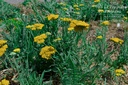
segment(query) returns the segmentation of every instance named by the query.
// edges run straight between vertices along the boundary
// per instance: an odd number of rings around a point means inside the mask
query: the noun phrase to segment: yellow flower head
[[[97,39],[102,39],[104,37],[100,36],[97,36]]]
[[[47,16],[48,20],[53,20],[58,18],[59,16],[60,15],[51,14]]]
[[[115,72],[116,76],[120,76],[126,73],[125,72],[123,69],[116,69]]]
[[[1,47],[0,48],[0,57],[3,55],[8,47],[8,45],[6,44]]]
[[[51,35],[51,33],[50,32],[46,32],[46,35]]]
[[[68,30],[69,31],[71,31],[75,29],[73,27],[69,27]]]
[[[79,12],[73,12],[78,15],[81,13]]]
[[[5,40],[0,40],[0,47],[6,43],[8,42]]]
[[[76,4],[72,6],[75,8],[76,8],[80,7]]]
[[[75,31],[80,31],[85,30],[89,28],[89,24],[83,21],[73,20],[72,20],[70,24],[70,27],[68,28],[74,28]]]
[[[84,4],[80,4],[79,6],[84,6]]]
[[[99,13],[103,13],[105,11],[101,9],[98,10]]]
[[[13,50],[13,52],[18,53],[20,52],[20,48],[17,48]]]
[[[27,25],[26,28],[31,28],[35,25]]]
[[[77,7],[74,9],[79,10],[81,9]]]
[[[58,3],[61,4],[59,5],[66,6],[66,4],[61,2],[62,3]]]
[[[46,59],[48,59],[46,60],[51,59],[52,54],[55,54],[56,51],[54,47],[50,46],[46,46],[42,48],[39,54],[40,56],[41,54],[41,57]]]
[[[44,24],[38,23],[35,24],[26,26],[26,28],[33,30],[41,30],[44,26]]]
[[[33,25],[35,26],[34,27],[37,29],[42,29],[43,26],[44,28],[44,24],[37,23]]]
[[[41,35],[34,37],[34,42],[37,42],[39,44],[44,43],[44,42],[47,37],[47,35],[45,34],[41,34]]]
[[[124,20],[127,20],[128,18],[128,17],[123,17]]]
[[[62,40],[61,39],[61,38],[57,38],[52,41],[55,42]]]
[[[104,21],[100,24],[107,26],[111,24],[110,23],[109,21]]]
[[[9,85],[10,84],[9,80],[4,79],[1,81],[1,85]]]
[[[122,44],[124,41],[122,39],[116,38],[112,38],[109,40],[111,40],[116,43]]]
[[[96,3],[100,2],[100,0],[94,0],[95,4]]]
[[[95,6],[97,5],[92,5],[93,8],[97,7]]]
[[[67,11],[69,9],[67,8],[63,8],[63,10]]]

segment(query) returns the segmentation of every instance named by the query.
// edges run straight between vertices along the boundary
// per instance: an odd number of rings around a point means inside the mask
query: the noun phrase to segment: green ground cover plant
[[[0,36],[0,85],[128,85],[127,79],[128,69],[127,70],[128,52],[128,28],[127,24],[128,18],[127,14],[128,14],[127,8],[124,8],[124,1],[119,1],[99,0],[74,0],[70,1],[66,0],[63,2],[58,2],[54,0],[42,2],[35,0],[27,0],[22,4],[16,5],[12,5],[0,0]],[[120,8],[121,5],[123,8]]]

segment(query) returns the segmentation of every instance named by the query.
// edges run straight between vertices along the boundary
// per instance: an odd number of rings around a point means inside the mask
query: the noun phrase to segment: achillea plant
[[[60,15],[50,14],[47,16],[48,20],[54,20],[58,18],[59,16]]]
[[[75,7],[75,10],[79,10],[81,9],[77,7],[76,9]]]
[[[9,80],[3,79],[2,81],[1,79],[0,85],[9,85],[10,84]]]
[[[45,34],[41,34],[41,35],[34,37],[34,42],[37,42],[39,44],[44,43],[44,42],[47,37],[47,35]]]
[[[116,38],[110,38],[110,40],[116,43],[122,44],[124,41],[122,39]]]
[[[107,26],[111,24],[110,23],[109,21],[104,21],[100,24]]]
[[[37,23],[33,25],[29,25],[25,27],[28,28],[32,30],[41,30],[43,28],[44,24]]]
[[[84,4],[80,4],[79,6],[84,6]]]
[[[61,3],[63,2],[59,3],[59,5],[64,6],[66,6],[66,3]]]
[[[125,72],[123,69],[116,69],[115,72],[116,76],[120,76],[126,73]]]
[[[42,48],[39,54],[41,57],[48,60],[49,59],[51,59],[52,54],[55,54],[56,50],[54,47],[50,46],[46,46]]]
[[[73,12],[74,14],[79,15],[81,13],[79,12]]]
[[[13,52],[18,53],[20,52],[20,48],[15,48],[13,51]]]
[[[123,17],[124,20],[128,20],[128,17]]]
[[[6,43],[8,42],[5,40],[0,40],[0,57],[3,55],[8,47],[8,45]]]
[[[73,27],[69,27],[68,30],[69,31],[71,31],[75,29]]]
[[[62,40],[61,39],[61,38],[57,38],[52,41],[55,42]]]
[[[99,13],[103,13],[105,11],[101,9],[98,10]]]
[[[95,4],[96,3],[100,2],[100,0],[94,0]]]
[[[65,8],[62,9],[66,11],[69,9],[65,7]]]
[[[80,31],[87,30],[89,28],[89,24],[83,21],[76,20],[72,20],[70,24],[70,27],[68,28],[74,28],[75,31]]]
[[[94,8],[97,6],[95,5],[90,6],[93,8]]]
[[[104,37],[100,36],[97,36],[97,39],[102,39]]]
[[[0,47],[6,43],[8,42],[5,40],[0,40]]]
[[[2,56],[5,52],[8,47],[8,45],[6,44],[0,47],[0,56]]]
[[[51,33],[49,32],[44,33],[47,35],[51,35]]]
[[[76,4],[72,6],[75,8],[76,8],[80,7]]]

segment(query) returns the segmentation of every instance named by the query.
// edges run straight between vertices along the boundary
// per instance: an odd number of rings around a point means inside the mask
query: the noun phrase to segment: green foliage
[[[55,1],[41,3],[34,0],[27,0],[22,4],[26,7],[29,6],[33,9],[33,13],[25,14],[20,13],[18,8],[12,6],[4,2],[0,3],[1,8],[0,14],[3,14],[0,18],[3,22],[0,22],[0,29],[2,28],[3,32],[1,33],[3,38],[7,40],[8,48],[5,54],[0,59],[3,65],[0,69],[8,68],[12,68],[16,71],[18,75],[17,79],[21,85],[53,85],[54,82],[64,85],[96,85],[98,81],[102,81],[106,83],[106,79],[110,79],[114,80],[115,75],[114,70],[118,68],[123,68],[123,65],[127,65],[127,60],[128,55],[127,54],[128,50],[127,43],[128,45],[127,35],[127,31],[124,38],[124,43],[121,45],[117,43],[114,44],[115,48],[120,47],[119,54],[116,60],[112,60],[111,57],[113,53],[119,51],[116,49],[109,51],[108,52],[109,44],[106,38],[109,26],[105,26],[101,24],[98,26],[102,27],[97,29],[95,34],[92,34],[96,37],[91,41],[88,40],[88,33],[91,32],[91,25],[89,29],[79,32],[73,31],[68,31],[69,26],[71,21],[67,22],[61,20],[61,18],[70,18],[72,19],[86,21],[90,23],[92,19],[93,20],[100,20],[100,24],[104,20],[109,20],[112,13],[98,13],[98,9],[109,10],[105,7],[110,6],[109,2],[101,0],[98,4],[93,1],[75,0],[71,2],[66,1],[62,4]],[[46,59],[40,55],[41,49],[46,46],[53,46],[56,50],[55,54],[52,54],[51,59]],[[40,44],[35,42],[34,39],[35,37],[48,32],[50,32],[50,35],[48,35],[44,42]],[[26,26],[32,25],[32,26],[36,23],[40,23],[45,25],[39,30],[32,30],[27,28]],[[56,19],[50,20],[46,16],[50,14],[57,14],[60,16]],[[12,51],[16,48],[21,48],[19,53]],[[73,5],[78,5],[79,10],[75,10],[77,9]],[[104,37],[101,39],[95,38],[98,36]],[[57,41],[53,40],[59,38],[61,39]],[[96,5],[96,7],[92,7],[92,5]],[[84,27],[80,25],[79,28]],[[84,6],[80,6],[81,3]],[[65,7],[68,10],[64,10]],[[121,12],[120,16],[123,16]],[[54,84],[57,85],[59,84]]]

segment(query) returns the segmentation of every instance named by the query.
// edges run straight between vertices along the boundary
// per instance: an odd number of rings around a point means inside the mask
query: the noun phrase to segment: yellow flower
[[[41,35],[34,37],[34,42],[37,42],[39,44],[44,43],[44,42],[47,37],[47,35],[45,34],[41,34]]]
[[[92,5],[93,8],[97,7],[95,6],[97,5]]]
[[[109,24],[110,26],[110,22],[108,21],[104,21],[100,24],[108,26]]]
[[[69,26],[70,30],[72,28],[74,28],[75,31],[81,31],[85,30],[89,28],[89,24],[83,21],[76,20],[72,20],[70,24],[70,28]]]
[[[8,47],[8,45],[6,44],[1,47],[0,48],[0,57],[3,55]]]
[[[104,37],[100,36],[97,36],[97,39],[102,39]]]
[[[69,9],[67,8],[63,8],[63,10],[67,11]]]
[[[26,28],[32,28],[33,26],[34,25],[30,25],[26,26]]]
[[[61,38],[57,38],[52,41],[55,42],[62,40],[61,39]]]
[[[111,38],[110,40],[114,41],[116,43],[122,44],[124,41],[122,39],[116,38]]]
[[[71,31],[75,29],[73,27],[69,27],[68,30],[69,31]]]
[[[125,17],[122,19],[127,20],[128,18],[128,17]]]
[[[81,13],[79,12],[73,12],[78,15]]]
[[[42,48],[39,54],[40,56],[41,54],[41,57],[46,59],[48,59],[46,60],[51,59],[52,54],[55,54],[56,51],[54,47],[50,46],[46,46]]]
[[[10,84],[9,80],[4,79],[1,81],[1,85],[9,85]]]
[[[26,26],[26,28],[28,28],[32,30],[41,30],[44,26],[44,24],[37,23],[35,24]]]
[[[51,33],[50,32],[46,32],[46,35],[51,35]]]
[[[101,9],[98,10],[99,13],[103,13],[105,11]]]
[[[37,23],[33,25],[35,26],[34,27],[37,29],[42,29],[43,26],[44,28],[44,24]]]
[[[17,53],[20,52],[20,48],[17,48],[12,51]]]
[[[94,0],[95,4],[96,3],[100,2],[100,0]]]
[[[51,14],[47,16],[48,20],[53,20],[58,18],[59,16],[60,15]]]
[[[120,76],[126,73],[125,72],[123,69],[116,69],[115,72],[116,76]]]
[[[61,2],[62,3],[58,3],[61,4],[59,5],[66,6],[66,4]]]
[[[6,43],[8,42],[5,40],[0,40],[0,47]]]
[[[84,4],[80,4],[79,6],[84,6]]]
[[[72,6],[75,8],[77,8],[79,6],[75,4],[75,5]]]
[[[77,8],[74,9],[79,10],[81,9],[77,7]]]
[[[60,18],[60,20],[64,21],[69,22],[73,19],[69,18]]]

